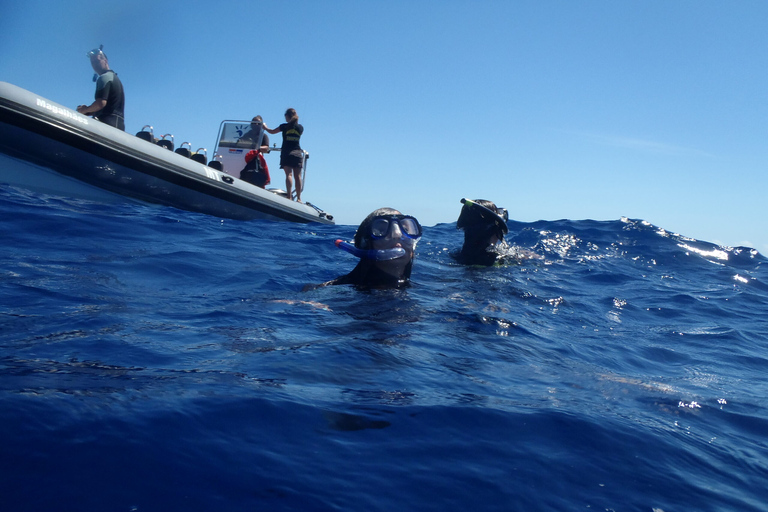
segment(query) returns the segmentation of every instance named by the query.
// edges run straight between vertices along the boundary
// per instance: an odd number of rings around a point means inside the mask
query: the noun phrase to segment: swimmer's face
[[[381,250],[396,248],[403,248],[405,251],[405,255],[395,259],[376,262],[376,266],[388,274],[398,277],[402,277],[408,264],[414,257],[414,252],[418,237],[411,237],[403,232],[403,226],[399,223],[404,220],[399,221],[394,218],[390,218],[389,223],[388,230],[384,236],[380,236],[372,240],[372,249]],[[419,237],[420,235],[420,226],[419,228]]]
[[[108,69],[107,62],[106,58],[103,53],[99,53],[90,56],[90,60],[92,67],[96,73],[101,74]]]
[[[415,245],[415,240],[404,235],[401,227],[398,223],[392,222],[386,236],[372,240],[372,245],[375,250],[390,249],[398,247],[402,247],[408,252],[412,252]]]

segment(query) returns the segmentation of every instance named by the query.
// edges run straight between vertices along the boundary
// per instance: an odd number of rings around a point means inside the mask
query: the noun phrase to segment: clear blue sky
[[[492,199],[518,221],[640,218],[681,235],[729,245],[749,245],[768,255],[766,196],[768,56],[768,2],[707,0],[493,1],[240,1],[128,2],[31,0],[5,3],[0,20],[0,78],[69,107],[91,102],[94,86],[86,51],[101,44],[126,87],[126,130],[134,133],[146,124],[198,147],[212,148],[220,121],[262,115],[269,126],[280,124],[285,108],[296,107],[305,130],[301,145],[311,154],[304,198],[333,213],[340,224],[356,224],[375,207],[392,206],[417,217],[426,225],[456,221],[462,197]],[[275,185],[283,181],[276,154],[268,156]]]

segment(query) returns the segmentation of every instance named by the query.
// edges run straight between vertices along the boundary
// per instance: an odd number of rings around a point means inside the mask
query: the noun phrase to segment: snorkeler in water
[[[462,199],[463,206],[457,222],[457,229],[464,229],[464,243],[458,255],[458,260],[462,263],[469,265],[493,265],[499,259],[499,253],[493,250],[503,239],[508,230],[506,223],[508,216],[507,210],[496,206],[493,202],[481,199],[474,200]]]
[[[339,240],[335,241],[338,247],[360,258],[359,264],[349,273],[319,286],[350,284],[363,287],[382,288],[397,288],[409,285],[416,244],[422,235],[422,227],[416,219],[391,208],[380,208],[368,215],[359,226],[354,237],[354,245]]]

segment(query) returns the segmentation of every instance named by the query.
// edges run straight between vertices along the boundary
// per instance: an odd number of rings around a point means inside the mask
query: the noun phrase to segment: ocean
[[[37,194],[0,184],[0,468],[0,510],[7,511],[624,511],[764,511],[768,509],[768,280],[765,257],[749,248],[726,248],[672,233],[638,219],[509,222],[508,264],[489,268],[459,266],[452,256],[463,240],[454,222],[424,228],[408,289],[363,291],[341,285],[302,292],[304,285],[326,281],[348,272],[357,260],[333,245],[335,238],[351,239],[356,227],[226,220],[169,208],[135,204],[105,204]]]

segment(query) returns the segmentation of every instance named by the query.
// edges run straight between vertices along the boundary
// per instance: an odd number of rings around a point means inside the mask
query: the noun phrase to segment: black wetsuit
[[[362,259],[350,273],[339,277],[331,281],[325,283],[321,286],[351,284],[361,288],[398,288],[405,287],[410,285],[410,276],[413,262],[410,262],[406,267],[403,276],[399,278],[385,272],[376,267],[372,260]]]
[[[494,224],[485,224],[479,222],[465,227],[465,232],[464,243],[458,257],[459,261],[464,264],[471,265],[483,265],[490,266],[497,262],[499,255],[495,252],[487,250],[492,247],[491,238],[494,235],[503,237]]]
[[[104,123],[125,131],[124,116],[124,110],[125,98],[123,86],[115,71],[108,70],[98,77],[95,96],[96,100],[103,99],[107,102],[105,107],[98,112],[94,113],[94,117]]]
[[[495,264],[499,257],[497,253],[487,251],[487,245],[482,245],[480,246],[474,246],[469,248],[464,246],[458,256],[458,260],[463,264],[468,265],[477,265],[490,266]]]

